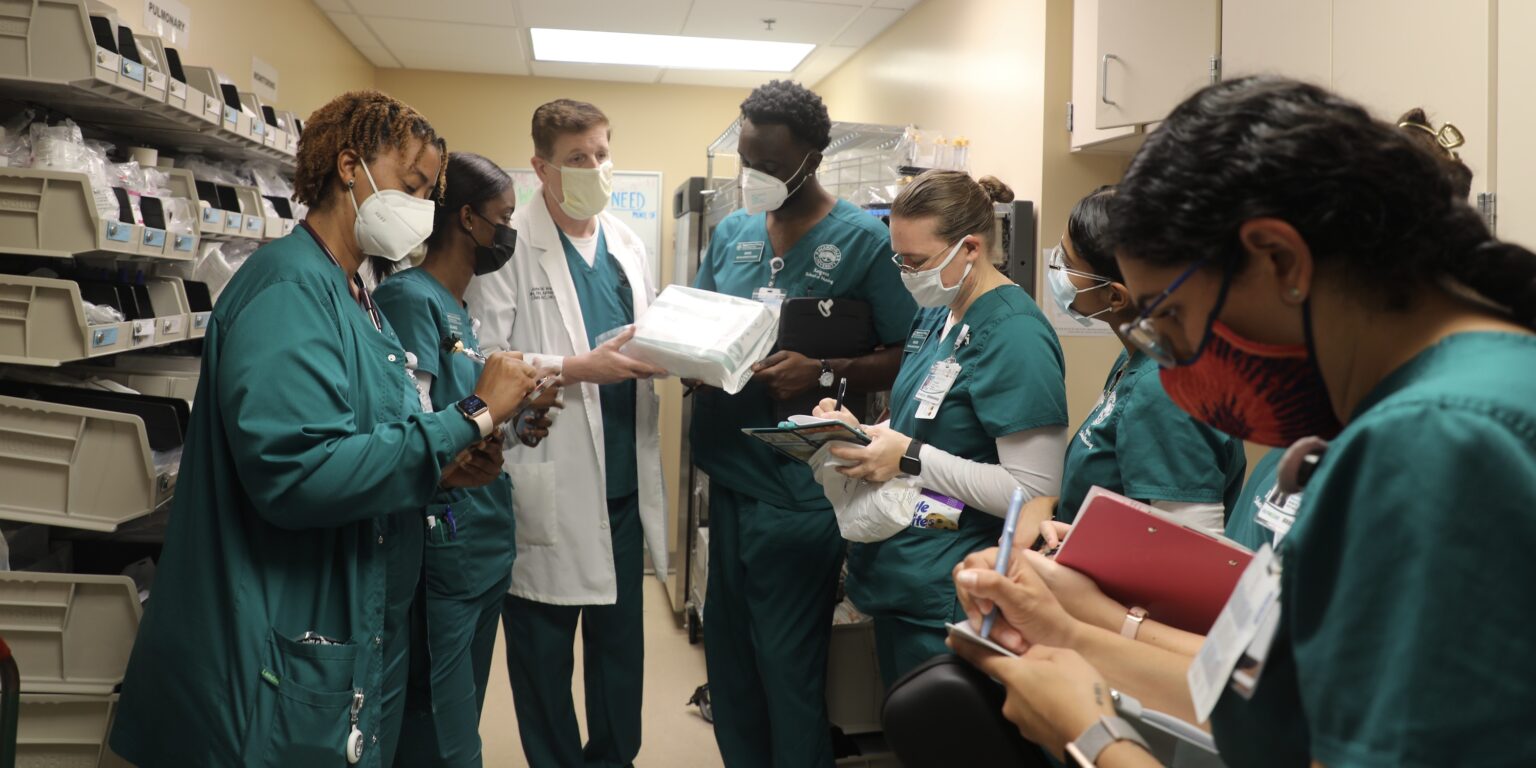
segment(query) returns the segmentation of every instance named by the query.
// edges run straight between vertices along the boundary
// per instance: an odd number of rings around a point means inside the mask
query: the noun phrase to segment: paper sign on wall
[[[278,72],[276,68],[257,57],[252,56],[252,92],[260,98],[267,105],[274,105],[278,97]]]
[[[663,193],[662,195],[662,173],[647,171],[615,171],[612,192],[607,212],[619,218],[633,230],[645,246],[647,263],[653,279],[659,287],[661,283],[661,246]],[[513,178],[519,207],[529,204],[540,184],[536,173],[529,169],[507,169]]]
[[[168,44],[185,50],[189,43],[191,23],[191,10],[187,5],[179,0],[145,0],[144,26],[147,31],[160,37]]]

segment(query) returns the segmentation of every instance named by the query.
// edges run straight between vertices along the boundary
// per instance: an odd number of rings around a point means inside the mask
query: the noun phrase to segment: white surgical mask
[[[972,265],[968,263],[961,277],[954,286],[944,286],[942,280],[942,271],[949,265],[964,243],[964,239],[957,241],[940,264],[935,267],[916,272],[901,272],[900,277],[904,285],[919,306],[932,308],[951,305],[964,284],[972,269]]]
[[[613,176],[613,165],[610,159],[595,168],[560,167],[561,182],[563,197],[559,207],[571,218],[584,221],[593,218],[606,209],[611,199]]]
[[[789,189],[785,182],[773,176],[758,170],[749,168],[744,170],[740,182],[743,208],[750,215],[777,210],[791,194],[801,187],[809,176],[803,177],[793,190]],[[791,177],[800,172],[809,158],[808,153]]]
[[[357,215],[354,227],[355,236],[363,253],[384,258],[392,262],[399,262],[426,240],[433,230],[435,203],[430,200],[418,198],[399,190],[379,190],[366,164],[361,164],[374,193],[359,206],[355,189],[349,191]]]
[[[1091,326],[1095,318],[1110,311],[1110,306],[1090,315],[1085,315],[1071,306],[1079,293],[1098,289],[1110,284],[1106,279],[1078,272],[1101,282],[1087,289],[1080,289],[1071,281],[1067,270],[1060,261],[1062,257],[1059,249],[1051,255],[1053,263],[1047,270],[1047,280],[1058,309],[1085,328]]]

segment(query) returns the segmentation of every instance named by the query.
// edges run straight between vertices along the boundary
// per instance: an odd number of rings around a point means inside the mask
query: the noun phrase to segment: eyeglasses
[[[1073,269],[1066,266],[1064,246],[1059,242],[1049,254],[1047,265],[1048,269],[1058,270],[1068,275],[1074,275],[1095,281],[1097,284],[1088,289],[1079,289],[1079,293],[1108,285],[1114,282],[1112,279],[1092,273]]]
[[[1121,335],[1139,350],[1145,353],[1162,367],[1175,367],[1193,362],[1200,354],[1198,348],[1192,357],[1184,360],[1179,359],[1166,335],[1155,327],[1153,313],[1194,274],[1206,265],[1209,259],[1200,259],[1175,279],[1169,286],[1142,310],[1136,320],[1123,324],[1120,328]],[[1216,308],[1212,310],[1212,318],[1219,311],[1224,300],[1227,284],[1225,278]]]
[[[921,271],[925,271],[924,267],[945,255],[956,246],[947,246],[945,249],[931,256],[925,257],[919,262],[917,266],[909,266],[905,257],[900,253],[893,253],[890,260],[895,264],[902,273],[910,275]]]

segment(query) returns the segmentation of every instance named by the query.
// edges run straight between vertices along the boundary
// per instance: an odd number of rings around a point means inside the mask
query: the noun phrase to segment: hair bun
[[[1015,198],[1014,193],[1010,187],[994,176],[988,175],[980,178],[977,182],[994,203],[1011,203]]]

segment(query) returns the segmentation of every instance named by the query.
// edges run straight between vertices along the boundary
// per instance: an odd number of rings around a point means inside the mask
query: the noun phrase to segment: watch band
[[[921,440],[913,438],[904,454],[899,461],[899,469],[902,473],[916,477],[921,474],[922,466],[920,458],[920,452],[925,443]]]
[[[1109,746],[1120,741],[1130,741],[1151,752],[1147,742],[1128,721],[1116,716],[1101,715],[1099,719],[1075,740],[1066,745],[1065,751],[1067,755],[1084,768],[1094,767],[1099,756]]]
[[[1143,622],[1147,617],[1148,613],[1145,608],[1137,607],[1132,607],[1127,610],[1125,618],[1120,631],[1121,635],[1130,639],[1135,639]]]
[[[494,422],[488,410],[473,415],[472,418],[479,430],[480,436],[483,439],[491,435],[495,427]]]

